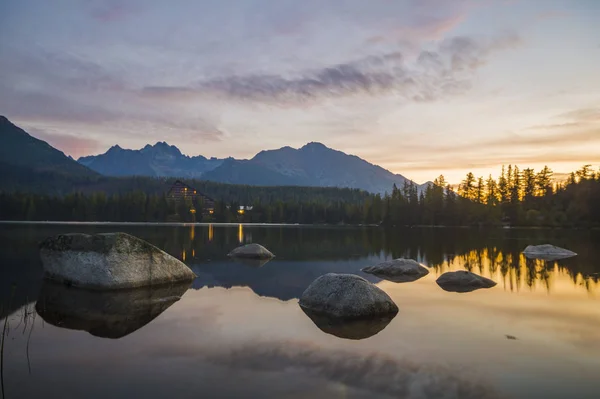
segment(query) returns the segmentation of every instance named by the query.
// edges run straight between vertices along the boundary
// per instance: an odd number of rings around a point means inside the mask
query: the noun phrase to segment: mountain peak
[[[317,149],[329,149],[328,147],[323,144],[319,142],[309,142],[301,148],[301,150],[308,149],[314,150]]]
[[[95,173],[66,156],[64,153],[56,149],[44,141],[36,138],[32,136],[24,130],[10,122],[5,116],[0,116],[0,137],[2,141],[0,148],[0,159],[3,164],[23,168],[31,172],[42,171],[50,173],[58,173],[70,176],[95,176]]]
[[[148,144],[139,150],[123,149],[117,145],[110,148],[106,153],[95,156],[81,157],[79,162],[102,174],[110,176],[170,176],[199,178],[203,173],[218,167],[223,161],[215,158],[209,160],[200,155],[194,157],[184,156],[177,147],[169,144],[165,141],[158,141],[154,145]]]

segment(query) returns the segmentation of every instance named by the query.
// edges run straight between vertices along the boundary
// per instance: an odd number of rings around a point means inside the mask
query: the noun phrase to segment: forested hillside
[[[539,171],[508,166],[497,180],[490,177],[486,180],[469,173],[455,193],[441,176],[435,180],[435,184],[419,194],[416,185],[407,182],[401,189],[393,185],[391,196],[372,195],[360,190],[344,189],[292,187],[264,187],[229,185],[209,182],[189,181],[191,185],[217,200],[213,214],[203,216],[190,213],[191,208],[200,209],[202,205],[189,202],[176,204],[166,198],[168,181],[148,178],[99,179],[81,192],[60,196],[52,196],[28,193],[0,193],[0,220],[56,220],[161,222],[173,219],[173,215],[178,215],[176,221],[294,223],[365,224],[402,225],[469,226],[473,225],[494,226],[506,225],[519,226],[591,227],[600,225],[600,175],[587,166],[571,174],[567,182],[560,185],[553,183],[551,170],[547,167]],[[253,210],[238,214],[239,205],[253,205]]]

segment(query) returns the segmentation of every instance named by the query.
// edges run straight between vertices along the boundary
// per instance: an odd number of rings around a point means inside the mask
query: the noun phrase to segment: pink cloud
[[[547,20],[560,19],[568,17],[570,13],[564,10],[550,10],[548,11],[540,12],[537,16],[538,21],[539,20]]]
[[[36,128],[28,128],[27,131],[33,136],[48,143],[53,147],[75,158],[92,153],[96,153],[103,148],[103,145],[95,139],[84,137],[79,137],[45,130]]]
[[[112,22],[123,18],[132,13],[133,9],[130,5],[121,0],[108,0],[108,1],[100,5],[92,10],[91,15],[93,18],[102,22]]]

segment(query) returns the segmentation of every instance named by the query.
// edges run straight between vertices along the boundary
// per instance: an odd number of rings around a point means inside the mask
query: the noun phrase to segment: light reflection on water
[[[4,300],[1,315],[10,314],[4,357],[6,397],[200,397],[305,397],[360,398],[364,397],[557,398],[596,398],[600,389],[597,372],[600,367],[600,299],[598,295],[598,234],[549,231],[484,232],[468,230],[418,230],[387,232],[379,229],[212,226],[136,227],[77,226],[78,232],[125,231],[144,238],[182,259],[200,276],[184,294],[174,291],[91,296],[42,285],[35,243],[45,236],[74,230],[72,226],[0,227],[2,267],[0,279],[2,298],[17,284],[10,306]],[[325,329],[302,312],[295,300],[318,275],[330,272],[358,273],[386,291],[401,309],[396,317],[380,325],[350,328],[327,325]],[[362,267],[401,256],[417,259],[432,268],[431,273],[416,282],[397,284],[358,272]],[[466,269],[498,281],[497,287],[464,294],[444,292],[434,282],[445,271]],[[225,255],[238,244],[259,241],[277,255],[275,259],[259,266],[230,261]],[[548,242],[577,251],[578,257],[551,262],[527,259],[520,252],[526,245]]]

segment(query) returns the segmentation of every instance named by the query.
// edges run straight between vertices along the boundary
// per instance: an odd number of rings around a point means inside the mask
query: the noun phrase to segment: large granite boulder
[[[446,291],[463,293],[472,291],[483,288],[489,288],[494,287],[497,283],[490,279],[478,275],[468,271],[462,271],[446,272],[439,277],[436,282],[440,287]]]
[[[367,318],[398,313],[398,307],[387,294],[375,285],[356,275],[330,273],[321,276],[314,280],[301,296],[299,304],[304,310],[337,318]]]
[[[549,261],[563,259],[572,257],[578,254],[569,250],[552,245],[548,244],[544,244],[542,245],[530,245],[526,247],[523,253],[526,257],[534,259],[540,259]]]
[[[252,243],[236,248],[229,253],[228,256],[234,258],[260,259],[270,259],[275,256],[267,249],[260,244]]]
[[[80,234],[66,234],[48,238],[40,244],[41,257],[46,278],[64,283],[68,285],[93,289],[117,289],[174,283],[194,280],[196,276],[184,263],[145,241],[124,233],[107,233],[94,235]]]
[[[92,335],[104,338],[117,339],[128,335],[149,323],[173,304],[180,299],[190,286],[190,282],[178,283],[173,285],[149,286],[132,289],[104,291],[92,290],[70,287],[47,280],[42,286],[36,305],[36,310],[45,322],[61,328],[86,331]]]
[[[416,281],[429,273],[429,270],[416,261],[411,259],[406,259],[400,258],[381,263],[361,269],[362,271],[390,281],[399,283]]]
[[[313,312],[304,308],[301,308],[304,312],[320,330],[328,334],[341,338],[353,340],[360,340],[368,338],[377,334],[385,328],[397,314],[395,313],[386,314],[379,316],[366,318],[348,319],[332,317],[319,313]]]

